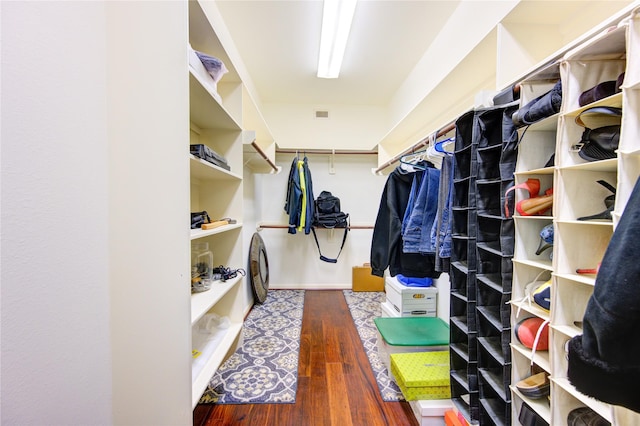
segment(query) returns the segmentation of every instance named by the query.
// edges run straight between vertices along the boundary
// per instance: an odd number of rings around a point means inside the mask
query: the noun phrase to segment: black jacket
[[[597,275],[593,294],[590,298],[583,319],[583,335],[572,338],[569,345],[569,361],[568,376],[571,383],[581,392],[605,402],[626,407],[640,413],[640,393],[637,388],[640,381],[640,203],[640,179],[635,186],[622,216],[606,250]]]
[[[373,275],[382,276],[388,267],[391,277],[400,274],[405,276],[422,278],[426,277],[437,278],[441,275],[435,268],[435,254],[403,253],[403,248],[401,230],[403,217],[408,201],[414,175],[398,167],[389,175],[383,191],[376,221],[373,232],[370,259]]]

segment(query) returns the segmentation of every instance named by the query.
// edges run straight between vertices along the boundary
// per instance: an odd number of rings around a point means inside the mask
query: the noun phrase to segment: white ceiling
[[[393,95],[424,53],[458,4],[459,0],[360,0],[357,6],[341,72],[338,79],[320,79],[316,77],[317,62],[323,5],[321,0],[268,0],[256,1],[234,0],[217,0],[218,7],[257,91],[263,103],[301,104],[387,105]]]

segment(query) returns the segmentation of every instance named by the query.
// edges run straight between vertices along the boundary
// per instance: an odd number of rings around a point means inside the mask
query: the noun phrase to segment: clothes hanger
[[[399,160],[403,169],[410,172],[418,171],[422,171],[426,169],[426,167],[423,163],[423,154],[426,150],[419,151],[402,156]]]
[[[434,150],[438,152],[442,153],[446,155],[450,155],[454,154],[452,152],[447,150],[447,148],[451,147],[454,143],[455,141],[455,137],[449,137],[449,138],[439,141],[434,144]]]

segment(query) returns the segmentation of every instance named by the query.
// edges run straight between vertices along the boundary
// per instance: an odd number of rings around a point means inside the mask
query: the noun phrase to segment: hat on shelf
[[[587,109],[583,111],[576,117],[575,122],[580,126],[585,128],[580,141],[572,148],[578,152],[581,158],[588,161],[595,161],[616,158],[616,151],[619,145],[622,112],[621,108],[601,106]]]

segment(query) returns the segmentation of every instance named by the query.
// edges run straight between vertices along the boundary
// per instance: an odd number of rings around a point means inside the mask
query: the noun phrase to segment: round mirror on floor
[[[249,260],[250,278],[254,296],[257,303],[261,304],[266,300],[268,291],[269,281],[268,259],[264,243],[261,237],[258,233],[254,233],[251,240],[249,254]]]

